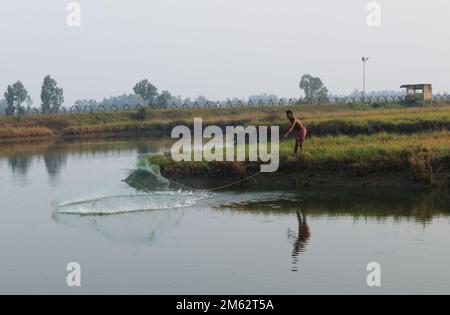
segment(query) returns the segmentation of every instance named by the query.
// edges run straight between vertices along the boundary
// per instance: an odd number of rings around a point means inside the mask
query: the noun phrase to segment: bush
[[[140,107],[137,111],[136,115],[136,119],[139,120],[145,120],[150,117],[150,113],[148,108],[144,107]]]

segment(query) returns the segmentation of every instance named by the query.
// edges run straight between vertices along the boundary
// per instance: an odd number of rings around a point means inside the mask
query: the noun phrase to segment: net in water
[[[146,192],[166,190],[168,189],[170,183],[169,180],[161,175],[160,168],[158,165],[149,163],[148,162],[144,162],[139,165],[137,169],[132,172],[124,181],[126,183],[131,187],[141,192]]]

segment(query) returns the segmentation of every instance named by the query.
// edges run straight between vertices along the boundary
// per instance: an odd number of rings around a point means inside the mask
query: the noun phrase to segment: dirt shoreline
[[[447,183],[440,182],[433,185],[414,181],[406,174],[401,173],[385,175],[373,175],[362,177],[349,176],[344,174],[327,175],[319,174],[316,175],[308,174],[282,172],[270,173],[261,173],[251,179],[242,181],[242,178],[233,176],[225,177],[224,176],[216,177],[207,175],[209,174],[193,176],[175,176],[165,175],[163,170],[162,174],[171,180],[171,188],[191,188],[195,190],[213,190],[218,187],[227,186],[233,183],[240,182],[227,188],[232,189],[300,189],[330,189],[338,187],[357,188],[390,188],[394,189],[398,188],[423,189],[442,189],[446,190],[450,185],[450,174],[448,174]]]

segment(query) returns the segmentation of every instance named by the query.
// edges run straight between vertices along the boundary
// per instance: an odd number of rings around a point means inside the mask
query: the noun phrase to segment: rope
[[[232,183],[217,187],[208,189],[199,189],[191,187],[185,185],[174,181],[169,179],[167,179],[169,182],[173,184],[189,190],[196,191],[202,191],[206,192],[215,191],[233,186],[240,183],[247,181],[257,176],[262,172],[260,171],[259,171],[254,174],[243,179],[241,179]],[[165,178],[161,175],[158,176],[160,176],[163,178]]]

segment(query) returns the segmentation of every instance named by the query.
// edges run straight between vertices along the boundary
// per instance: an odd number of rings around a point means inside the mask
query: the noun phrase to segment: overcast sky
[[[381,0],[381,27],[369,27],[366,22],[368,0],[110,0],[81,0],[81,28],[68,27],[66,21],[68,0],[0,0],[0,86],[1,96],[7,85],[20,79],[30,92],[35,104],[39,105],[40,86],[45,75],[51,74],[64,89],[67,107],[80,98],[92,98],[100,100],[104,97],[131,92],[133,86],[139,79],[147,78],[160,89],[167,89],[174,95],[194,97],[200,94],[212,99],[231,97],[245,97],[254,93],[272,92],[280,96],[293,97],[300,95],[298,84],[301,74],[308,73],[321,77],[331,92],[338,94],[349,93],[356,88],[361,89],[362,66],[361,56],[371,57],[367,69],[367,90],[399,90],[400,84],[426,82],[433,83],[435,91],[450,91],[450,0]]]

